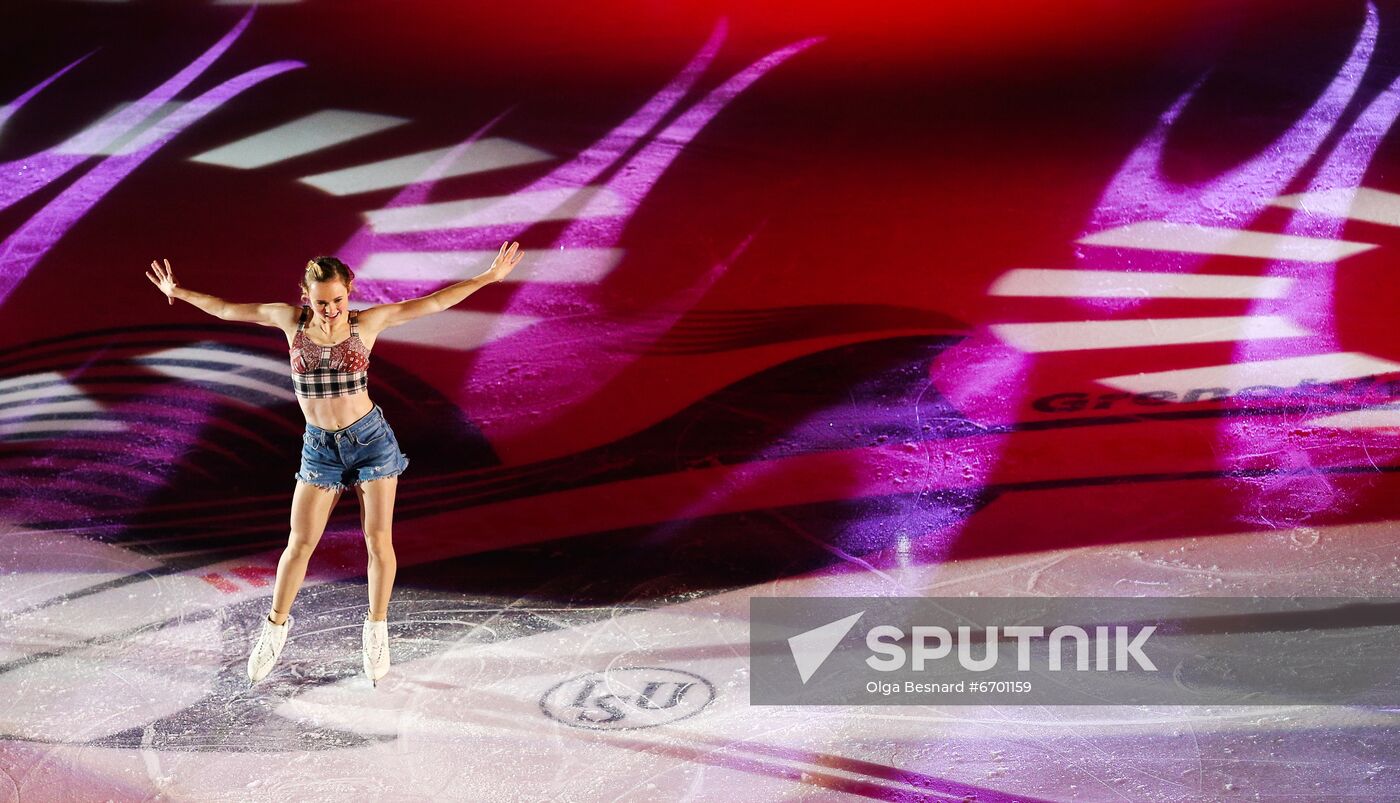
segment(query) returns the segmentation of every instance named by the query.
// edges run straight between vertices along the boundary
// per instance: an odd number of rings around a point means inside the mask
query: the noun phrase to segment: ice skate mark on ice
[[[120,580],[130,576],[162,571],[165,567],[158,559],[138,551],[69,533],[44,531],[8,526],[9,522],[0,522],[6,526],[0,536],[0,543],[8,576],[2,585],[6,617],[20,617],[31,611],[62,602],[94,585]]]
[[[879,577],[899,592],[905,592],[909,590],[905,584],[862,558],[848,553],[837,546],[809,531],[777,510],[764,511],[794,534],[834,556],[838,561],[849,564],[859,570]]]
[[[1046,803],[1050,801],[1019,793],[1008,793],[898,767],[842,756],[796,749],[752,740],[720,741],[702,736],[689,738],[683,743],[645,738],[644,731],[608,737],[608,744],[644,754],[663,749],[669,754],[693,764],[707,765],[760,777],[783,778],[813,789],[798,793],[798,797],[818,795],[814,789],[822,789],[839,795],[893,801],[911,800],[956,802],[961,801],[1017,801],[1023,803]],[[626,799],[630,793],[645,789],[659,774],[638,781],[619,796]],[[771,736],[771,731],[760,736]]]
[[[1400,408],[1394,406],[1376,409],[1365,409],[1348,411],[1312,419],[1307,422],[1310,426],[1349,430],[1371,429],[1400,431]]]

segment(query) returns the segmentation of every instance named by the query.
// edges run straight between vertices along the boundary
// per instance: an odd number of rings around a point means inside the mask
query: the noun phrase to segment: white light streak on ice
[[[1110,377],[1100,380],[1105,385],[1131,392],[1148,392],[1162,390],[1184,392],[1194,388],[1219,386],[1234,389],[1257,385],[1285,387],[1306,381],[1329,382],[1397,372],[1400,365],[1365,354],[1352,352],[1340,352],[1326,354],[1177,370]]]
[[[1275,206],[1298,210],[1311,214],[1349,219],[1391,226],[1400,226],[1400,194],[1365,188],[1340,188],[1278,197],[1270,203]]]
[[[383,209],[365,212],[365,218],[376,233],[395,233],[464,228],[582,218],[611,217],[629,212],[626,201],[611,191],[601,187],[586,187],[581,189],[561,188],[449,202]]]
[[[82,391],[67,381],[65,376],[56,372],[43,372],[0,380],[0,405],[35,398],[44,399],[77,394],[81,395]]]
[[[483,250],[435,252],[383,252],[370,254],[356,274],[357,278],[394,281],[455,282],[478,275],[489,268],[498,250]],[[534,252],[507,276],[505,282],[560,283],[596,283],[611,272],[621,260],[625,251],[619,248],[572,248]]]
[[[290,387],[279,382],[275,384],[260,378],[238,373],[239,369],[255,369],[281,375],[288,369],[285,363],[265,357],[229,351],[191,347],[182,347],[152,353],[132,361],[156,372],[183,380],[235,386],[257,391],[287,401],[295,401],[295,397]],[[192,361],[225,364],[230,368],[210,368],[182,364],[174,361]]]
[[[337,145],[407,123],[407,119],[383,115],[341,110],[324,110],[190,158],[194,162],[246,169],[258,168]]]
[[[430,174],[438,179],[484,172],[547,160],[553,157],[544,151],[506,139],[489,138],[470,143],[451,161],[444,165],[438,164],[454,150],[447,148],[408,155],[305,177],[300,182],[337,196],[350,195],[412,184]]]
[[[1049,352],[1232,341],[1305,336],[1310,333],[1284,318],[1276,316],[1247,316],[1243,317],[1220,317],[998,324],[989,327],[999,338],[1023,352]]]
[[[97,413],[103,410],[102,406],[90,399],[83,398],[67,401],[31,404],[16,408],[0,409],[0,422],[7,422],[26,419],[39,415],[80,412],[89,413]],[[0,423],[0,428],[5,425]]]
[[[465,351],[477,348],[484,344],[513,334],[537,322],[537,317],[451,309],[439,313],[423,317],[402,325],[384,330],[378,337],[378,341],[406,342],[450,350]]]
[[[56,437],[75,431],[97,431],[114,432],[123,430],[124,426],[121,422],[104,420],[62,419],[60,420],[25,420],[13,423],[9,422],[0,422],[0,439],[18,436],[28,436],[51,433]]]
[[[1096,270],[1017,269],[1002,275],[990,288],[989,295],[1007,297],[1143,298],[1174,298],[1271,299],[1283,297],[1293,283],[1292,279],[1281,277],[1155,273]]]
[[[1131,224],[1086,236],[1077,241],[1082,244],[1162,251],[1316,262],[1334,262],[1377,247],[1373,244],[1201,226],[1151,221]]]
[[[1380,408],[1349,411],[1311,420],[1307,423],[1315,426],[1342,429],[1400,429],[1400,408]]]
[[[113,125],[111,121],[119,114],[131,106],[130,101],[118,104],[94,123],[91,130],[109,130],[122,132],[115,139],[107,140],[81,136],[74,137],[54,147],[52,152],[61,154],[114,155],[131,153],[136,151],[138,138],[183,105],[184,101],[173,101],[156,105],[140,121],[128,128]]]
[[[60,436],[72,430],[95,431],[122,431],[126,427],[119,421],[88,419],[67,419],[47,420],[35,418],[37,416],[64,413],[100,413],[106,408],[98,402],[85,396],[83,391],[69,382],[62,374],[55,372],[43,372],[0,380],[0,405],[33,400],[40,402],[9,408],[0,408],[0,440],[16,436],[31,438],[36,434],[53,433]]]

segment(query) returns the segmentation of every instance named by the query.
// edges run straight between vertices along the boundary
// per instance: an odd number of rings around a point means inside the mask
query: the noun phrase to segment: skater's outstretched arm
[[[464,300],[479,289],[487,285],[504,279],[522,258],[518,242],[509,242],[502,245],[490,268],[477,276],[459,282],[425,296],[395,303],[379,305],[363,310],[359,314],[360,325],[374,333],[390,327],[400,325],[423,316],[448,309]]]
[[[224,320],[256,323],[261,325],[277,327],[286,330],[295,326],[300,309],[292,305],[283,303],[232,303],[214,296],[194,291],[178,286],[168,260],[164,260],[164,267],[156,261],[151,262],[151,269],[146,272],[147,278],[165,295],[171,305],[176,298],[187,302],[206,313]]]

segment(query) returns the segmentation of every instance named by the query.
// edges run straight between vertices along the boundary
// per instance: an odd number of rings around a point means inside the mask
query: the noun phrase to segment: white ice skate
[[[276,625],[264,616],[260,636],[249,657],[247,671],[250,683],[256,683],[268,675],[274,666],[286,641],[293,619],[290,615],[282,625]]]
[[[365,674],[377,687],[377,681],[388,672],[390,665],[390,657],[388,639],[387,621],[373,621],[366,618],[363,624],[362,642],[363,648],[363,666]]]

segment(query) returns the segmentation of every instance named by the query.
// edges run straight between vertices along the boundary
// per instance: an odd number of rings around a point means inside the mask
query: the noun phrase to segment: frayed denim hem
[[[372,481],[396,477],[403,473],[407,468],[409,464],[409,459],[405,456],[401,455],[403,458],[403,465],[396,469],[388,473],[370,478],[355,481],[351,483],[351,487],[356,487]]]
[[[294,479],[300,482],[329,491],[338,492],[343,492],[346,487],[343,483],[335,482],[326,483],[314,481],[301,476],[300,472],[294,474]]]

